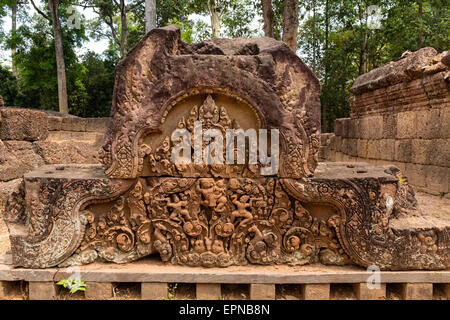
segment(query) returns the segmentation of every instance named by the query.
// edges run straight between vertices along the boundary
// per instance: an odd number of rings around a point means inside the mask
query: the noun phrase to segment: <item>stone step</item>
[[[254,266],[219,268],[194,268],[182,266],[166,265],[157,258],[153,257],[125,265],[95,263],[90,265],[70,268],[31,269],[15,268],[6,264],[0,264],[0,299],[7,299],[12,295],[18,295],[24,281],[28,286],[28,299],[59,299],[65,290],[60,286],[56,286],[57,282],[75,275],[86,282],[86,289],[82,298],[96,300],[115,299],[114,287],[132,285],[139,287],[136,294],[138,299],[148,300],[173,299],[177,286],[192,285],[191,296],[199,300],[222,299],[227,290],[227,286],[233,286],[233,291],[243,290],[237,299],[271,300],[276,299],[325,300],[343,299],[366,300],[388,299],[388,293],[396,291],[396,299],[409,300],[450,299],[450,271],[381,271],[379,275],[380,286],[367,286],[367,280],[373,273],[359,267],[349,266],[329,266],[317,265],[295,266]],[[286,293],[287,288],[293,289],[297,294],[280,294],[280,292]],[[7,262],[8,258],[0,257],[0,261]],[[65,299],[69,296],[66,291]]]

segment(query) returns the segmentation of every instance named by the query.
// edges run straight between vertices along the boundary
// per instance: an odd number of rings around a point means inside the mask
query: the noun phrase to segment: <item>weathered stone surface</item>
[[[308,284],[302,285],[301,290],[302,298],[305,300],[329,300],[330,296],[330,285],[331,284],[328,283],[324,284]]]
[[[85,295],[86,299],[93,300],[104,300],[111,299],[112,297],[112,284],[107,282],[86,282],[86,288]]]
[[[395,156],[395,140],[393,139],[381,139],[379,143],[379,149],[380,153],[379,158],[382,160],[394,160]]]
[[[406,139],[402,140],[396,140],[395,143],[395,160],[401,162],[406,162],[404,163],[412,162],[412,140],[410,139]]]
[[[141,285],[141,299],[144,300],[167,300],[168,298],[168,284],[163,282],[158,282],[152,283],[146,282],[142,282]]]
[[[445,109],[439,110],[441,109],[433,109],[429,110],[420,110],[416,111],[416,130],[413,137],[424,139],[437,139],[441,138],[440,132],[441,126],[445,126],[445,119],[441,119],[441,114],[444,115]]]
[[[425,172],[425,166],[418,164],[407,163],[406,166],[405,170],[408,174],[408,182],[415,186],[421,187],[425,187],[426,185]]]
[[[2,142],[0,139],[0,181],[8,181],[19,178],[25,173],[30,171],[45,163],[37,154],[36,156],[31,142],[23,141],[6,141]]]
[[[275,285],[273,284],[250,284],[250,299],[253,300],[275,300]]]
[[[431,166],[425,166],[425,177],[426,185],[427,189],[435,193],[435,194],[439,194],[442,192],[447,193],[449,190],[450,172],[450,168],[446,167],[439,167],[429,165]]]
[[[402,286],[401,296],[403,300],[432,300],[433,296],[433,284],[431,283],[403,283]]]
[[[56,288],[54,283],[53,282],[31,281],[28,286],[29,296],[29,300],[54,300],[56,296]]]
[[[36,142],[34,145],[37,154],[42,157],[43,161],[47,164],[78,163],[76,164],[94,164],[99,162],[95,146],[94,144],[77,141],[49,142]]]
[[[196,286],[196,299],[199,300],[218,300],[221,296],[221,285],[217,283],[213,284],[202,283],[198,283]]]
[[[397,115],[397,122],[396,127],[397,131],[396,134],[396,138],[401,139],[403,139],[414,138],[416,134],[416,112],[412,111],[405,111],[407,112],[402,112],[398,114]]]
[[[48,130],[51,131],[58,131],[62,129],[62,117],[50,116],[48,116]]]
[[[105,132],[108,126],[109,120],[109,118],[86,118],[86,131],[91,132]]]
[[[62,119],[61,128],[61,130],[66,131],[82,131],[80,132],[86,131],[87,121],[88,120],[84,118],[72,117],[66,117]]]
[[[383,87],[387,87],[402,82],[407,82],[419,77],[423,71],[423,67],[432,65],[434,63],[433,58],[438,54],[435,49],[428,47],[406,55],[394,62],[391,62],[381,67],[375,69],[357,78],[351,89],[352,93],[356,94],[370,90],[374,90]]]
[[[151,31],[128,55],[117,67],[115,88],[110,122],[103,147],[102,161],[107,175],[113,178],[136,178],[146,168],[139,163],[144,162],[146,148],[139,150],[141,146],[138,142],[145,138],[145,133],[157,131],[166,128],[167,135],[177,124],[179,117],[174,123],[170,122],[171,110],[175,110],[177,105],[186,104],[193,106],[204,103],[207,95],[211,95],[217,104],[227,106],[230,121],[236,120],[241,127],[245,118],[253,122],[251,126],[255,128],[280,128],[280,142],[287,145],[280,157],[280,176],[301,178],[312,174],[317,164],[317,155],[320,144],[320,86],[316,77],[287,45],[281,42],[266,38],[256,39],[214,39],[198,44],[186,44],[180,41],[180,31],[178,27],[171,26]],[[184,112],[186,118],[196,112],[194,107],[185,107]],[[239,111],[235,112],[233,106],[239,106]],[[250,51],[243,49],[251,47],[255,49]],[[134,96],[133,101],[126,97]]]
[[[367,284],[368,283],[358,283],[354,284],[354,291],[356,296],[358,300],[384,300],[386,297],[386,284],[384,283],[380,284],[380,288],[369,288]]]
[[[42,140],[46,138],[48,134],[47,119],[47,115],[40,111],[27,109],[7,108],[0,108],[0,140],[22,140],[31,141]]]

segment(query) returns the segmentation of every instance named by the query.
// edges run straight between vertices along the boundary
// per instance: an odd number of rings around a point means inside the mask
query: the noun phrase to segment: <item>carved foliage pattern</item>
[[[99,258],[106,261],[121,262],[132,261],[156,251],[160,254],[163,261],[194,266],[216,266],[243,265],[248,263],[261,264],[276,264],[280,263],[303,264],[319,261],[331,264],[341,264],[350,261],[339,244],[334,230],[336,217],[330,217],[326,220],[320,220],[312,216],[299,201],[291,198],[276,179],[270,178],[249,179],[185,178],[155,178],[139,179],[131,190],[117,199],[105,214],[94,214],[89,207],[83,212],[86,219],[86,230],[84,240],[76,254],[61,265],[89,263]]]

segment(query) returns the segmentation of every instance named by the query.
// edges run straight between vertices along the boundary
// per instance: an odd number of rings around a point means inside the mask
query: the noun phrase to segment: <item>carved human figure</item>
[[[224,251],[223,241],[218,239],[214,240],[214,241],[212,245],[211,251],[216,254],[223,253]]]
[[[237,210],[232,211],[231,220],[232,224],[236,218],[245,218],[240,222],[239,226],[245,226],[253,220],[253,216],[251,212],[246,209],[252,206],[252,201],[255,199],[249,199],[251,198],[247,195],[242,195],[240,199],[238,201],[237,195],[233,195],[232,197],[232,201],[235,206],[236,204]]]
[[[198,184],[196,186],[196,191],[200,193],[205,200],[201,202],[201,205],[207,207],[216,207],[217,199],[215,192],[215,188],[214,180],[209,178],[203,178],[205,179],[200,179]]]
[[[167,206],[173,208],[173,212],[171,213],[169,218],[176,221],[179,221],[179,216],[183,216],[184,217],[186,221],[190,221],[191,217],[188,210],[185,208],[189,205],[188,201],[184,200],[180,200],[178,196],[177,195],[173,195],[173,201],[168,200]]]

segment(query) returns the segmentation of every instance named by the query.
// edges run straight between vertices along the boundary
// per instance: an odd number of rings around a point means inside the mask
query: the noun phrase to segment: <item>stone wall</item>
[[[24,174],[44,164],[80,163],[81,164],[98,163],[98,153],[109,118],[82,118],[71,116],[62,116],[55,113],[35,110],[14,108],[0,108],[0,211],[10,191],[16,187]]]
[[[354,94],[350,97],[351,113],[350,118],[336,119],[333,134],[322,134],[321,159],[329,161],[362,161],[377,165],[391,163],[399,167],[406,175],[410,183],[420,190],[437,195],[443,193],[449,198],[450,162],[450,53],[446,52],[439,54],[433,48],[425,48],[416,52],[408,54],[401,59],[374,70],[358,78],[350,91]]]

